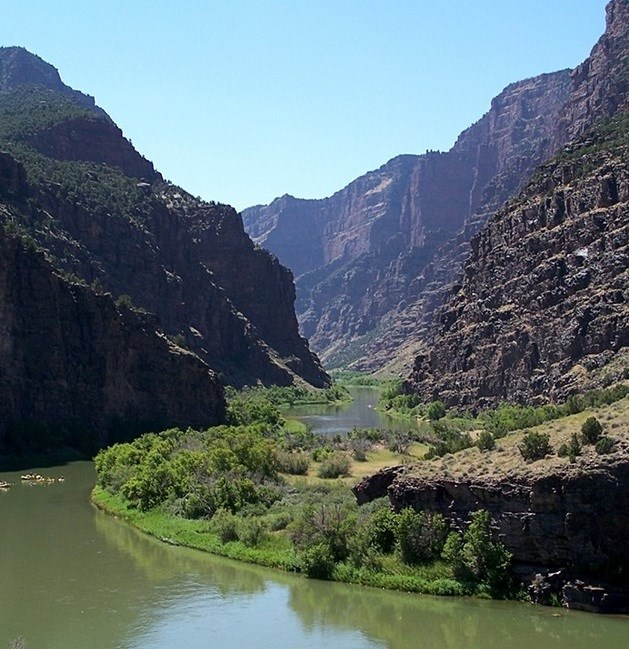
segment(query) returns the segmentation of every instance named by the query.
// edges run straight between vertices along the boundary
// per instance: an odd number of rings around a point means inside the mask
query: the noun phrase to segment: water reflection
[[[489,649],[498,648],[560,647],[589,648],[601,644],[606,647],[625,647],[629,638],[629,630],[626,620],[605,618],[553,609],[543,609],[521,604],[429,597],[381,591],[337,584],[322,584],[307,582],[291,589],[290,606],[299,614],[306,628],[315,628],[323,623],[340,628],[359,628],[365,636],[392,649],[454,649],[480,647]],[[615,625],[618,636],[610,632]]]
[[[168,582],[181,579],[182,575],[196,576],[212,584],[222,597],[249,595],[264,592],[266,572],[260,568],[215,557],[209,557],[203,553],[185,548],[169,546],[99,511],[95,518],[95,527],[107,544],[120,553],[132,559],[136,567],[142,571],[146,579],[152,582]]]

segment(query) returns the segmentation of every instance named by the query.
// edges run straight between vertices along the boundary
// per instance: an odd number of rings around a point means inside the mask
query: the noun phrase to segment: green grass
[[[120,497],[95,486],[92,492],[92,502],[100,509],[123,520],[146,533],[172,545],[179,545],[249,563],[291,571],[298,570],[297,558],[287,539],[280,535],[270,535],[259,547],[251,548],[238,541],[222,543],[218,537],[209,530],[207,521],[184,519],[170,515],[158,509],[143,512],[131,507]]]
[[[298,420],[289,418],[285,418],[280,432],[291,434],[302,434],[307,433],[308,429],[306,424]]]

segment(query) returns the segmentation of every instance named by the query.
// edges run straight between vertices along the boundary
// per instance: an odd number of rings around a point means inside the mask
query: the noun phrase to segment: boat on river
[[[39,474],[25,474],[20,476],[23,482],[40,483],[47,483],[62,482],[65,480],[62,476],[58,478],[46,477]]]

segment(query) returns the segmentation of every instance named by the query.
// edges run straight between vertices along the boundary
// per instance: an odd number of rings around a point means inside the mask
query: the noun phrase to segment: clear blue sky
[[[309,198],[327,197],[359,175],[402,153],[422,153],[428,149],[449,150],[459,132],[481,117],[496,94],[512,81],[577,65],[586,57],[604,29],[604,0],[178,0],[17,0],[4,3],[0,25],[0,45],[22,45],[56,66],[67,84],[93,95],[139,149],[167,178],[205,199],[229,203],[240,209],[286,193]]]

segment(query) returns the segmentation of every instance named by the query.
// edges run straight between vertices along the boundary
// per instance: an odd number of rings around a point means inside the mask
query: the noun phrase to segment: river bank
[[[222,542],[218,535],[210,530],[207,522],[181,519],[159,511],[142,512],[130,507],[124,500],[106,492],[96,486],[92,492],[92,501],[95,506],[167,544],[186,547],[235,560],[294,573],[304,573],[304,566],[294,548],[277,537],[261,542],[259,547],[248,547],[243,541],[237,540]],[[325,578],[330,581],[423,594],[446,596],[463,596],[472,594],[469,588],[451,578],[449,568],[444,564],[439,564],[420,570],[410,568],[389,574],[363,567],[355,567],[348,562],[336,566]]]

